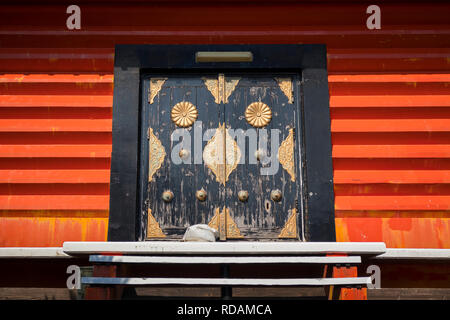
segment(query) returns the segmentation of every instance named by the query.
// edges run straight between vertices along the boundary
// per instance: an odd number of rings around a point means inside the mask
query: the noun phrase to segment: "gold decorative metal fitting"
[[[263,127],[269,124],[271,120],[272,116],[272,112],[269,106],[261,102],[255,102],[250,104],[247,108],[245,112],[245,116],[248,123],[253,126],[258,128]]]
[[[147,238],[165,238],[166,236],[161,229],[159,224],[156,220],[152,214],[152,213],[151,209],[148,209],[147,222]]]
[[[228,179],[229,175],[234,171],[239,163],[241,156],[241,152],[237,143],[229,133],[224,124],[220,124],[214,135],[208,142],[203,151],[203,159],[208,168],[216,175],[216,181],[224,185]]]
[[[202,202],[204,202],[206,200],[207,196],[207,192],[202,188],[202,189],[197,191],[196,194],[197,199]]]
[[[154,101],[154,99],[161,89],[167,78],[151,78],[150,81],[150,87],[148,100],[151,105]]]
[[[287,137],[281,144],[278,151],[278,155],[279,161],[282,165],[282,167],[289,173],[292,182],[295,182],[295,177],[294,154],[294,131],[292,128],[289,130],[289,134]]]
[[[198,112],[195,106],[191,103],[186,101],[183,101],[178,103],[172,108],[171,113],[171,118],[172,120],[177,126],[182,127],[189,127],[194,123],[198,116]]]
[[[202,78],[207,88],[215,99],[216,104],[224,103],[228,103],[228,99],[232,93],[235,89],[240,79],[241,78],[235,77],[229,77],[225,78],[224,74],[219,74],[218,78],[208,78],[206,77]]]
[[[277,202],[281,201],[282,197],[282,192],[280,190],[276,189],[277,190],[272,190],[271,195],[271,199],[276,202]]]
[[[292,104],[294,99],[293,96],[293,83],[291,78],[275,78],[281,90],[285,95],[288,99],[288,103]]]
[[[166,154],[165,150],[160,140],[153,134],[153,129],[149,127],[148,129],[149,149],[149,168],[148,181],[152,181],[154,175],[161,167],[164,161]]]
[[[297,223],[297,209],[293,208],[289,217],[278,237],[279,238],[298,238]]]
[[[248,200],[249,192],[245,190],[242,190],[238,192],[238,197],[241,202],[244,202]]]
[[[222,212],[219,207],[215,209],[215,214],[211,220],[208,224],[208,226],[215,229],[219,231],[220,240],[225,240],[228,238],[245,238],[241,234],[239,229],[237,225],[231,217],[229,209],[223,206]]]
[[[165,201],[167,203],[171,202],[174,197],[174,195],[172,191],[168,190],[163,192],[162,197],[163,201]]]

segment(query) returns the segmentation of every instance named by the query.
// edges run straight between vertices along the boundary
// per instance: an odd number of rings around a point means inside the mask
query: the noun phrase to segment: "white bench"
[[[309,278],[303,279],[299,278],[283,279],[249,279],[237,278],[233,279],[227,278],[126,278],[104,277],[82,277],[82,284],[123,285],[177,285],[238,286],[320,286],[341,285],[345,286],[354,285],[366,285],[371,283],[370,277],[326,278]],[[236,264],[301,264],[352,265],[361,263],[361,256],[338,257],[316,256],[278,256],[250,257],[234,256],[228,257],[210,256],[206,257],[202,256],[130,256],[115,256],[91,255],[89,261],[95,263],[120,264],[124,263],[145,264],[219,264],[223,265]]]
[[[221,265],[225,271],[222,278],[148,277],[110,277],[104,276],[82,277],[82,284],[99,286],[133,286],[166,285],[193,286],[220,286],[224,287],[241,286],[325,286],[364,287],[371,283],[371,277],[334,277],[312,278],[228,278],[228,265],[241,264],[288,264],[330,266],[354,266],[362,262],[362,256],[371,257],[384,253],[386,249],[384,243],[336,243],[272,242],[189,242],[151,241],[149,242],[120,242],[64,243],[63,251],[70,255],[85,254],[90,254],[90,261],[95,265],[154,264],[214,264]],[[332,256],[338,254],[344,256]]]

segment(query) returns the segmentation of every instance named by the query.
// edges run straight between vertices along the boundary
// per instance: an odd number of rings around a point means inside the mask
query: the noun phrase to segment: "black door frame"
[[[300,73],[302,79],[300,88],[302,121],[302,129],[300,143],[304,168],[302,172],[304,194],[298,196],[303,199],[305,241],[336,241],[335,230],[333,175],[331,152],[331,138],[326,45],[295,45],[115,45],[112,145],[110,187],[110,203],[108,233],[108,241],[135,241],[142,240],[141,230],[143,222],[141,218],[142,207],[139,183],[142,174],[140,169],[141,115],[141,76],[147,73],[167,73],[189,71],[241,70]],[[198,51],[250,51],[253,55],[253,62],[196,62],[195,56]]]

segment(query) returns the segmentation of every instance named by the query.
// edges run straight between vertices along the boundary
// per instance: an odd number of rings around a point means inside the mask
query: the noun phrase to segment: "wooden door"
[[[298,219],[300,192],[299,163],[296,132],[299,114],[296,112],[299,110],[293,96],[296,79],[293,75],[289,76],[263,75],[249,75],[243,74],[225,106],[225,121],[230,129],[234,129],[239,147],[242,151],[243,161],[237,166],[235,174],[231,175],[226,185],[226,204],[231,216],[247,239],[259,239],[298,238]]]
[[[300,116],[295,92],[297,80],[296,75],[226,74],[204,74],[200,75],[172,75],[160,77],[150,76],[144,79],[143,116],[142,122],[147,131],[147,139],[142,145],[143,154],[148,154],[142,170],[146,183],[146,239],[180,239],[189,225],[207,224],[220,231],[220,240],[233,239],[299,239],[301,225],[299,201],[301,192],[298,142],[296,127]]]

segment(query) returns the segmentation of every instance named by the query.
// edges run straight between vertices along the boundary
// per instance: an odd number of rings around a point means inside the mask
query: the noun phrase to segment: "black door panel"
[[[295,93],[298,79],[296,75],[225,74],[187,75],[176,76],[170,75],[160,77],[148,76],[143,79],[143,102],[142,123],[147,132],[147,139],[141,144],[144,156],[143,180],[144,190],[147,194],[147,225],[143,226],[149,239],[180,239],[187,227],[194,224],[208,224],[221,230],[221,239],[299,239],[301,224],[298,202],[301,192],[300,164],[298,143],[292,143],[300,118],[298,97]],[[277,76],[291,81],[290,95],[283,88]],[[275,202],[270,195],[277,190],[281,195],[281,200]],[[206,193],[205,201],[198,196],[198,190]],[[245,110],[254,103],[249,117]],[[239,197],[246,193],[249,197]]]

